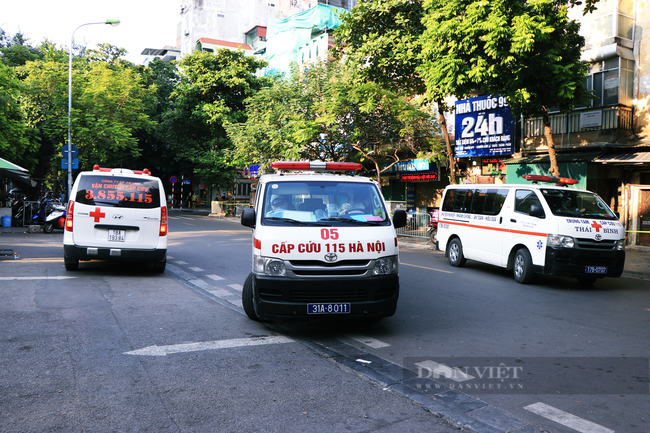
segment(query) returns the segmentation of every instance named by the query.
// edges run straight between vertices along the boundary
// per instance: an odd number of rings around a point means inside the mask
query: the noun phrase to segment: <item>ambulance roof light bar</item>
[[[298,162],[284,161],[271,163],[272,167],[278,170],[302,170],[325,171],[352,171],[359,170],[363,167],[360,163],[342,162],[326,162],[320,161],[308,162],[296,161]]]
[[[108,172],[110,172],[115,169],[111,168],[105,168],[101,167],[97,164],[96,163],[93,167],[93,171]],[[131,170],[134,174],[147,175],[151,176],[151,172],[146,168],[142,169],[144,170]]]
[[[578,180],[567,178],[560,178],[552,176],[536,175],[524,175],[523,178],[536,184],[539,182],[543,182],[560,184],[564,186],[569,185],[578,184]]]

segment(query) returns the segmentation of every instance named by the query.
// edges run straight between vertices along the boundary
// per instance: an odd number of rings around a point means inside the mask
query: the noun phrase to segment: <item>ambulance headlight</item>
[[[281,260],[259,256],[254,256],[253,261],[254,261],[253,265],[254,273],[259,275],[280,276],[286,276],[286,271],[283,260]]]
[[[621,239],[617,241],[616,245],[616,249],[620,251],[625,250],[625,240],[623,239]]]
[[[573,248],[575,244],[573,238],[569,236],[566,236],[554,234],[549,234],[547,240],[547,245],[552,247]]]
[[[388,257],[382,258],[375,260],[375,263],[373,271],[373,275],[388,275],[394,273],[398,273],[398,260],[397,256]]]

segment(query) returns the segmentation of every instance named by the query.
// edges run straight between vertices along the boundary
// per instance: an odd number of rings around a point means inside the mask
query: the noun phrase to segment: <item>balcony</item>
[[[555,113],[549,115],[555,145],[557,150],[566,149],[573,149],[590,145],[601,145],[609,143],[619,143],[633,136],[634,114],[632,107],[619,105],[576,110],[569,113]],[[526,153],[540,151],[544,151],[548,149],[544,135],[544,128],[542,116],[524,119],[523,144],[522,150]]]

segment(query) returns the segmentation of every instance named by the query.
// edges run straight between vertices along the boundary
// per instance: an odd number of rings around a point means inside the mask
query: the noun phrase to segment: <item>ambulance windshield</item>
[[[616,216],[602,199],[596,195],[591,193],[567,189],[552,189],[540,189],[554,215],[559,216],[586,218],[596,218],[610,220],[619,220]]]
[[[391,225],[388,213],[385,208],[378,189],[373,183],[365,182],[311,181],[286,181],[270,183],[266,188],[262,212],[264,223],[283,225],[301,223],[319,225],[338,225],[356,223],[360,225]]]

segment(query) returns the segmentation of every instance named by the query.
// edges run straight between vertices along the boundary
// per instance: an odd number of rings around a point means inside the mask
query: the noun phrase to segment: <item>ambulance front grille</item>
[[[290,292],[290,302],[307,303],[343,302],[363,302],[368,301],[370,292],[369,289],[344,289],[342,290],[312,291],[294,290]]]
[[[576,247],[580,249],[589,249],[608,250],[613,250],[616,246],[616,240],[605,240],[597,241],[593,239],[585,238],[575,238],[576,243]]]

